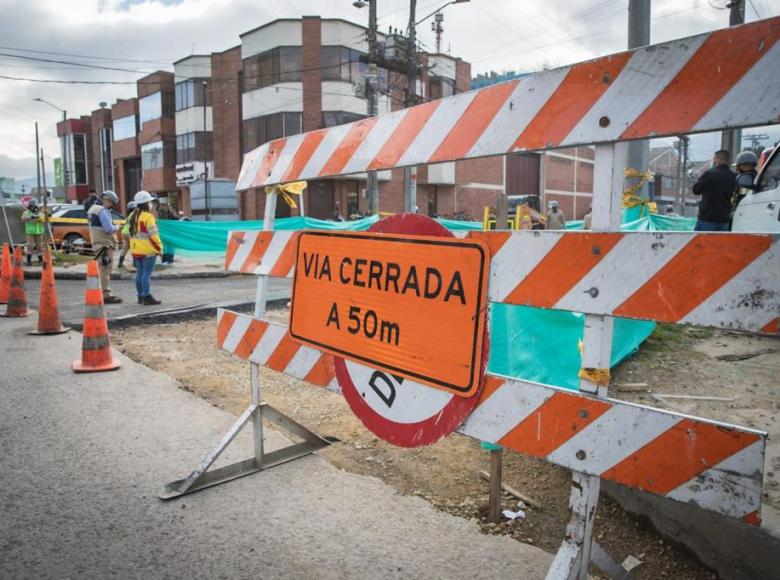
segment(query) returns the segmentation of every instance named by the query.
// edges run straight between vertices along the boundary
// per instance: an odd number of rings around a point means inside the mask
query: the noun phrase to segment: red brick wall
[[[593,172],[594,164],[581,161],[577,161],[577,186],[576,188],[577,192],[593,192]]]
[[[483,216],[484,207],[495,207],[496,203],[496,197],[502,193],[499,191],[477,188],[463,187],[457,186],[454,196],[454,212],[465,212],[469,220],[474,221],[481,221]],[[441,215],[448,215],[448,214],[440,209]]]
[[[127,202],[131,201],[128,194],[125,190],[125,186],[124,186],[126,178],[124,169],[125,169],[124,161],[115,159],[114,168],[114,179],[115,187],[114,191],[119,195],[120,201],[119,207],[125,209]]]
[[[113,153],[115,161],[121,159],[138,157],[140,156],[140,152],[137,141],[137,138],[129,138],[118,141],[114,141],[113,146]]]
[[[303,16],[302,21],[302,47],[301,51],[302,59],[303,112],[302,119],[304,132],[319,129],[322,125],[321,71],[319,70],[321,65],[321,21],[319,16]]]
[[[546,156],[545,163],[545,188],[550,189],[566,191],[574,191],[574,161],[570,159]]]
[[[456,91],[459,93],[471,90],[471,64],[459,59],[456,62]]]
[[[130,99],[118,99],[111,107],[112,118],[115,119],[121,118],[133,114],[138,114],[138,98],[132,98]]]
[[[141,182],[143,189],[153,193],[172,192],[176,191],[176,177],[175,168],[171,167],[165,167],[160,169],[148,170],[143,170]]]
[[[456,162],[456,183],[464,185],[472,183],[484,183],[498,185],[503,185],[504,181],[504,163],[503,156],[496,156],[486,158],[462,160]]]
[[[214,176],[237,180],[242,162],[241,147],[241,95],[240,74],[242,65],[241,60],[241,48],[238,46],[226,51],[212,54],[212,102],[214,153]]]
[[[175,142],[175,119],[171,118],[161,118],[145,122],[141,128],[139,136],[139,145],[143,145],[173,138]]]
[[[158,71],[138,80],[137,85],[137,95],[139,99],[159,91],[164,91],[173,92],[175,88],[174,74],[166,71]]]

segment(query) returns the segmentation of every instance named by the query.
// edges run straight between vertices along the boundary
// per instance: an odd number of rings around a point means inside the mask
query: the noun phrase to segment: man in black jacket
[[[725,150],[718,150],[713,157],[713,166],[701,175],[697,182],[693,186],[693,194],[701,197],[695,231],[729,231],[731,209],[731,198],[734,192],[736,183],[736,176],[729,168],[729,153]]]

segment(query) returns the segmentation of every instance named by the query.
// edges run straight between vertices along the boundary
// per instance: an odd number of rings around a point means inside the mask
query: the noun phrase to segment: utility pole
[[[432,31],[434,31],[436,36],[436,54],[441,53],[441,42],[443,30],[442,24],[444,19],[443,13],[439,12],[434,15],[434,21],[432,24]]]
[[[378,115],[378,80],[377,59],[377,0],[368,0],[369,8],[369,26],[368,33],[369,55],[369,61],[366,88],[366,93],[368,104],[368,116],[371,117]],[[376,171],[369,171],[367,177],[367,214],[374,215],[378,213],[378,199],[379,195],[378,180],[378,176]]]
[[[678,138],[677,156],[678,158],[678,170],[677,174],[678,180],[678,210],[680,216],[684,216],[685,201],[687,174],[687,153],[689,141],[689,137],[683,135]]]
[[[37,120],[35,123],[35,134],[36,156],[36,162],[37,184],[37,189],[40,194],[41,182],[41,164],[39,140],[38,125]]]
[[[629,0],[628,15],[628,48],[632,49],[645,46],[650,44],[650,30],[651,0]],[[628,167],[644,172],[648,171],[649,155],[649,140],[644,140],[629,142],[628,147],[627,161]],[[647,195],[648,190],[646,182],[636,194],[641,197]]]
[[[416,88],[417,66],[416,39],[416,0],[410,0],[407,51],[407,60],[408,70],[407,74],[408,84],[406,99],[406,107],[414,106],[417,102]],[[417,166],[404,167],[404,205],[403,210],[407,213],[416,213],[417,186]]]
[[[742,134],[741,129],[722,130],[721,137],[721,148],[729,151],[732,161],[736,156],[741,148]],[[729,18],[729,26],[736,26],[744,23],[745,13],[745,0],[732,0],[725,6],[730,9]]]
[[[210,199],[209,182],[208,159],[207,142],[208,144],[207,131],[207,118],[206,99],[207,81],[203,79],[202,84],[203,92],[202,96],[203,116],[203,152],[204,174],[204,193],[205,215],[205,221],[210,221]]]

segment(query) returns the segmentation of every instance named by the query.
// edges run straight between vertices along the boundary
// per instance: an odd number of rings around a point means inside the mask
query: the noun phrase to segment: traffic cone
[[[103,297],[99,277],[98,265],[96,261],[88,261],[85,316],[83,330],[82,359],[72,362],[72,371],[77,372],[96,372],[114,370],[120,368],[120,362],[113,358],[110,345],[107,322],[103,307]]]
[[[58,301],[51,254],[47,246],[44,250],[44,258],[40,285],[39,308],[39,313],[37,329],[29,332],[29,334],[40,335],[61,334],[69,331],[71,328],[62,326],[58,308]]]
[[[0,304],[7,304],[8,302],[10,281],[11,277],[12,267],[10,252],[8,243],[4,243],[2,251],[2,259],[0,262]]]
[[[25,317],[29,315],[24,287],[24,278],[22,248],[18,247],[14,250],[13,268],[9,285],[9,292],[6,313],[1,316],[8,317]]]

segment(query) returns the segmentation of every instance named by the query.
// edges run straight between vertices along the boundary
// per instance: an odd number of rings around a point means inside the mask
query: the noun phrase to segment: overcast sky
[[[32,99],[40,96],[67,110],[70,117],[91,112],[100,102],[135,96],[135,79],[157,69],[172,70],[172,62],[189,54],[223,50],[239,44],[239,34],[276,18],[318,14],[367,24],[368,10],[353,8],[351,0],[0,0],[0,77],[73,81],[112,81],[128,84],[100,85],[43,83],[0,78],[0,176],[23,178],[35,175],[34,121],[40,123],[41,145],[49,159],[60,155],[54,126],[62,113]],[[474,72],[536,69],[545,66],[559,66],[622,50],[626,47],[627,0],[473,0],[445,8],[443,50],[472,63]],[[652,44],[727,26],[729,11],[716,9],[727,0],[652,0]],[[386,31],[389,26],[404,28],[409,0],[378,0],[379,30]],[[747,0],[747,22],[780,14],[780,0]],[[707,157],[720,141],[713,136],[694,140],[694,157]],[[429,20],[418,28],[418,34],[426,49],[433,50],[435,44]],[[418,0],[419,19],[445,4],[447,0]],[[30,57],[125,69],[121,72],[29,60]],[[780,138],[780,130],[768,130],[774,140]]]

